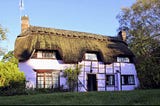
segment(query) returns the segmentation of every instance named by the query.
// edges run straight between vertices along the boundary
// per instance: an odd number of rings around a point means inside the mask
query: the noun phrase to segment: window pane
[[[124,82],[124,76],[121,77],[122,85],[126,84]]]
[[[129,76],[128,79],[129,84],[134,84],[134,76]]]
[[[41,88],[44,88],[44,84],[41,84]]]
[[[97,60],[97,55],[92,53],[86,53],[85,56],[85,60]]]
[[[114,78],[114,75],[106,75],[106,84],[109,85],[114,85],[114,80],[115,82]]]
[[[43,73],[37,73],[38,76],[43,76],[45,74]]]
[[[42,57],[45,58],[56,58],[55,53],[56,52],[50,51],[43,51],[42,53]]]
[[[59,77],[59,73],[53,72],[52,76],[53,74],[53,86],[54,88],[58,87],[58,82],[59,78],[57,77]]]
[[[37,57],[40,58],[42,58],[42,51],[38,51],[37,53]]]
[[[123,85],[130,85],[135,84],[134,77],[134,75],[123,75],[121,76],[122,84]]]
[[[117,62],[130,62],[128,57],[117,57]]]
[[[53,74],[51,73],[45,73],[46,76],[51,76]]]

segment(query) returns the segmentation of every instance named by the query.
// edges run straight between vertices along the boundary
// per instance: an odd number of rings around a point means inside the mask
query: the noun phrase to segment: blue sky
[[[8,29],[8,34],[7,32],[8,40],[6,41],[0,42],[0,46],[8,49],[7,50],[7,51],[15,49],[14,48],[14,43],[16,38],[20,33],[21,30],[20,25],[21,25],[20,18],[21,15],[28,15],[30,19],[30,24],[36,26],[48,27],[60,29],[79,31],[84,32],[88,32],[92,33],[101,34],[109,36],[116,36],[117,32],[118,31],[116,31],[119,25],[116,16],[121,10],[122,7],[128,7],[132,5],[132,4],[136,2],[136,0],[23,0],[24,5],[24,9],[21,13],[20,11],[19,4],[20,0],[0,0],[0,23],[4,28]]]

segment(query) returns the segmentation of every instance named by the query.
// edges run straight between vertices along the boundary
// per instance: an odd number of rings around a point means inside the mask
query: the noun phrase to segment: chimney
[[[118,33],[118,37],[124,41],[126,41],[126,39],[127,35],[125,30],[123,30]]]
[[[24,32],[29,26],[29,17],[25,15],[26,16],[22,16],[21,19],[21,32]]]

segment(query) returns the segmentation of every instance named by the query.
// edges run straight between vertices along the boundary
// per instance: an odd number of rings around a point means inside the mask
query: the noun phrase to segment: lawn
[[[72,93],[68,92],[55,93],[47,94],[42,94],[26,95],[8,96],[0,96],[0,105],[14,105],[33,104],[40,104],[45,105],[45,104],[64,105],[73,105],[77,104],[78,105],[82,104],[89,105],[99,104],[102,105],[106,104],[121,105],[160,105],[160,89],[154,89],[150,90],[141,90],[127,91],[123,91],[105,92],[86,92],[80,93],[76,92]]]

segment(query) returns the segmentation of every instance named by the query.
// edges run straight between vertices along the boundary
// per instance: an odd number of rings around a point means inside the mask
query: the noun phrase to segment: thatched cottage
[[[19,61],[19,66],[20,70],[24,72],[26,77],[27,83],[27,87],[36,88],[55,88],[62,87],[67,90],[66,80],[63,76],[63,71],[68,67],[72,67],[75,65],[80,65],[82,66],[80,74],[78,77],[77,88],[76,90],[79,92],[92,91],[111,91],[132,90],[136,88],[139,84],[135,67],[134,62],[134,55],[127,45],[125,41],[126,39],[126,35],[124,31],[120,32],[117,37],[112,37],[95,34],[82,32],[50,28],[41,27],[33,26],[29,25],[29,19],[27,16],[23,16],[21,22],[22,31],[21,34],[17,36],[15,43],[15,47],[14,52],[15,56]]]

